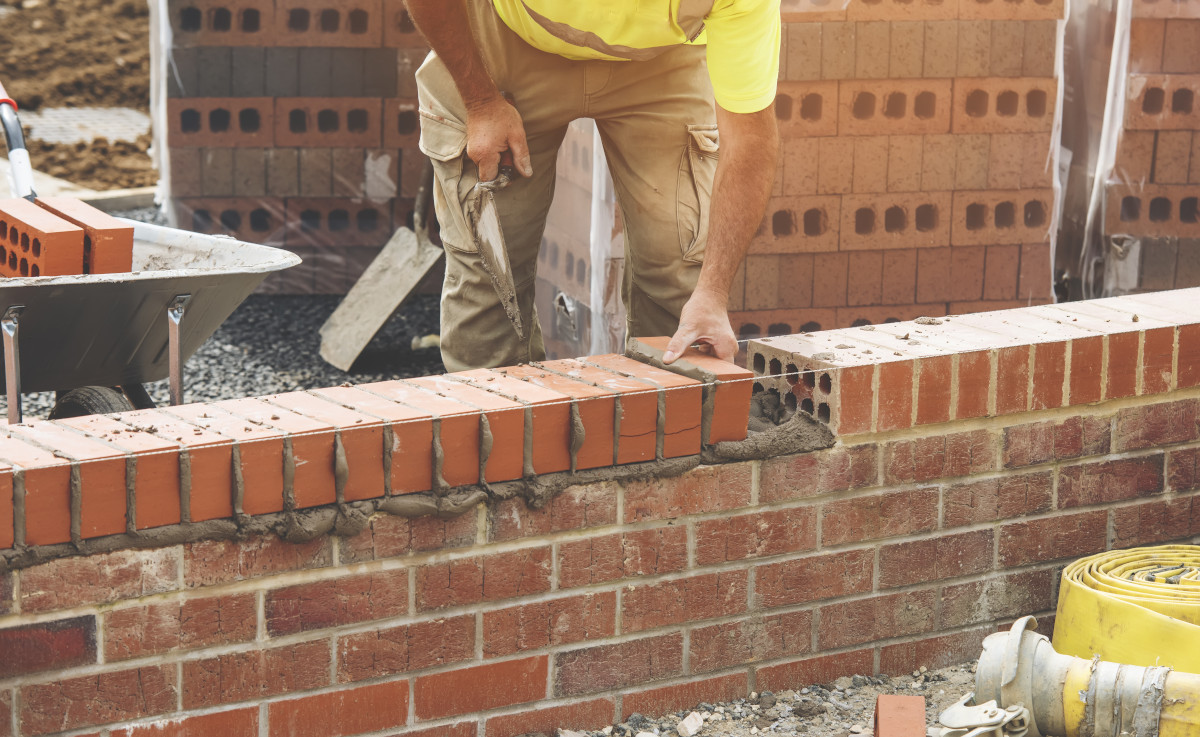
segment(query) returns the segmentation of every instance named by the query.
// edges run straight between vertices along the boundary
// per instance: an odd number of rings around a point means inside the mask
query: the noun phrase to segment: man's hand
[[[496,178],[502,152],[511,150],[516,168],[520,174],[527,177],[532,175],[530,156],[522,120],[516,108],[500,96],[496,95],[482,102],[468,105],[467,126],[467,155],[478,165],[480,181],[489,181]]]
[[[732,361],[737,353],[737,341],[730,324],[726,308],[727,298],[717,293],[696,290],[682,308],[679,327],[669,343],[662,360],[667,364],[672,363],[692,345],[699,343],[721,360]]]

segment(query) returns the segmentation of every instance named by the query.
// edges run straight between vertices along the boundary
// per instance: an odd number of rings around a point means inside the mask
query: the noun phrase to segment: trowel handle
[[[3,128],[8,152],[10,186],[13,196],[34,199],[32,169],[24,140],[22,127],[17,115],[17,103],[9,97],[1,82],[0,85],[0,122]]]
[[[509,182],[514,181],[517,177],[517,171],[515,165],[513,154],[511,150],[505,150],[500,153],[500,159],[498,167],[497,180],[503,177]]]

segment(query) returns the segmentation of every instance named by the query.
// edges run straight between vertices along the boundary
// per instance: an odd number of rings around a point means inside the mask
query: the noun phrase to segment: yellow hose
[[[1169,545],[1106,552],[1078,560],[1067,566],[1063,572],[1053,639],[1054,649],[1060,653],[1088,659],[1098,655],[1104,661],[1143,666],[1166,666],[1192,674],[1200,674],[1200,546]]]

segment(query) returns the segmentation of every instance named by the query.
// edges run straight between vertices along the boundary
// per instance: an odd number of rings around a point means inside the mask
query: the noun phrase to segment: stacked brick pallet
[[[1106,236],[1132,236],[1140,240],[1138,280],[1120,286],[1148,291],[1200,285],[1200,215],[1196,185],[1200,183],[1200,105],[1200,3],[1190,1],[1165,3],[1157,0],[1135,0],[1131,21],[1124,126],[1117,147],[1115,166],[1107,185],[1104,228]]]
[[[735,328],[742,338],[998,308],[1050,301],[1050,234],[1053,230],[1053,129],[1056,113],[1055,57],[1065,5],[1059,0],[951,0],[947,1],[851,0],[844,10],[829,10],[830,4],[784,2],[784,43],[776,110],[782,137],[782,159],[773,196],[730,304]]]
[[[274,277],[267,287],[284,293],[346,292],[397,226],[408,223],[423,163],[417,144],[419,134],[414,72],[428,51],[399,0],[168,0],[171,38],[166,135],[172,215],[177,225],[201,232],[229,234],[244,240],[284,247],[304,257],[305,263]]]

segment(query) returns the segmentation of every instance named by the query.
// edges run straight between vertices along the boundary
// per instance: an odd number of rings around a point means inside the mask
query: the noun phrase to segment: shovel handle
[[[10,186],[13,196],[34,199],[32,168],[25,145],[22,126],[17,115],[17,103],[9,97],[1,82],[0,85],[0,120],[5,136],[9,160]]]

